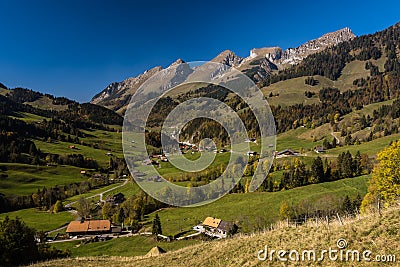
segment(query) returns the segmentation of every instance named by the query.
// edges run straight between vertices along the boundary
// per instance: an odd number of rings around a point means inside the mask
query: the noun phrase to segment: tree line
[[[23,209],[30,208],[38,208],[43,210],[47,210],[51,209],[54,204],[59,200],[63,200],[70,197],[81,194],[85,193],[93,189],[102,187],[111,184],[110,180],[107,176],[100,178],[90,178],[82,182],[65,185],[56,186],[48,188],[47,187],[39,188],[36,192],[29,195],[5,195],[0,193],[0,213]]]
[[[302,186],[319,183],[334,181],[346,178],[350,178],[366,174],[371,172],[373,164],[366,154],[361,155],[358,151],[354,157],[349,151],[339,154],[335,160],[329,161],[325,158],[324,162],[319,156],[314,159],[310,167],[298,158],[294,158],[290,163],[286,163],[272,167],[272,172],[283,169],[284,171],[280,179],[273,178],[273,177],[270,173],[260,187],[258,191],[263,191],[272,192],[291,189]]]

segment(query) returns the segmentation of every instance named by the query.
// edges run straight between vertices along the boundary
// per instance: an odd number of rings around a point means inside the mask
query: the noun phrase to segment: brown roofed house
[[[108,220],[90,220],[86,221],[71,221],[67,227],[66,233],[71,236],[75,235],[92,234],[100,234],[109,233],[111,230],[111,222]]]

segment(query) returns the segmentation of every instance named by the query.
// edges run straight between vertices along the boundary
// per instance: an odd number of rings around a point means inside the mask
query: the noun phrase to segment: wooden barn
[[[91,235],[102,234],[111,233],[111,224],[110,220],[88,220],[86,221],[71,221],[67,227],[66,232],[69,236],[81,235],[85,235],[89,234]]]

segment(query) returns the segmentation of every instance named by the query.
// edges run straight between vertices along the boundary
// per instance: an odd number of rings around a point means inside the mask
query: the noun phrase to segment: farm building
[[[247,152],[247,155],[250,156],[256,156],[257,154],[258,153],[254,151],[251,151]]]
[[[110,220],[90,220],[86,221],[71,221],[67,227],[66,232],[69,236],[79,235],[94,234],[92,235],[99,234],[103,234],[110,233],[111,231],[111,224]]]
[[[290,156],[295,156],[299,154],[298,152],[291,149],[286,149],[275,153],[275,157],[278,158]]]
[[[222,238],[226,238],[229,235],[235,234],[237,230],[237,226],[234,223],[211,217],[207,217],[201,225],[196,225],[198,226],[193,227],[193,230],[204,233],[205,234],[212,237]]]
[[[114,205],[118,205],[125,201],[125,199],[124,194],[123,194],[119,192],[119,193],[116,194],[111,196],[107,196],[106,201],[107,202],[108,202]]]

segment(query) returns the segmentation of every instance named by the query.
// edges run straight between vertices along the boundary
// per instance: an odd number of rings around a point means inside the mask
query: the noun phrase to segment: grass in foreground
[[[337,223],[328,225],[321,224],[317,227],[311,223],[307,226],[293,227],[283,227],[267,232],[254,234],[249,236],[238,236],[227,240],[204,242],[158,256],[148,257],[90,257],[55,260],[34,265],[35,266],[113,266],[140,266],[144,267],[157,266],[189,266],[193,267],[204,266],[283,266],[282,262],[268,260],[261,262],[257,257],[258,251],[264,249],[266,245],[271,249],[295,250],[300,251],[313,249],[320,255],[322,249],[337,248],[336,242],[339,238],[343,238],[347,241],[348,245],[344,252],[348,249],[362,252],[367,249],[372,251],[371,259],[378,255],[384,255],[393,254],[397,256],[397,262],[400,255],[400,241],[398,233],[400,226],[400,207],[398,206],[384,212],[381,218],[376,214],[372,214],[359,220],[346,221],[344,227]],[[383,263],[374,261],[368,262],[344,261],[328,261],[326,254],[324,262],[302,261],[298,262],[290,261],[284,265],[303,266],[396,266],[396,262]]]
[[[112,256],[116,255],[125,256],[134,256],[145,255],[153,246],[159,246],[168,251],[172,251],[201,242],[196,240],[186,240],[167,242],[162,241],[158,242],[152,237],[146,236],[135,236],[131,237],[125,237],[117,238],[107,241],[94,243],[90,243],[77,247],[76,245],[80,244],[80,241],[66,242],[53,244],[53,246],[59,249],[70,249],[73,257],[90,256],[104,256],[108,255]]]

